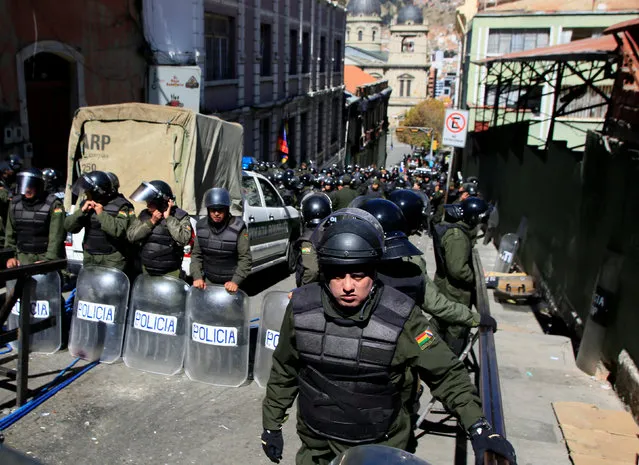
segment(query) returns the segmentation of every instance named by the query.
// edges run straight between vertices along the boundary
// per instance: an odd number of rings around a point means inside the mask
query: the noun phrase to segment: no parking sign
[[[468,128],[468,119],[469,113],[467,110],[447,109],[446,111],[443,131],[442,144],[455,147],[465,147]]]

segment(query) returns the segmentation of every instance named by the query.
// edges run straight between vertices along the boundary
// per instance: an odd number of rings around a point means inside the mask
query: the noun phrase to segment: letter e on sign
[[[465,147],[468,128],[468,122],[469,112],[466,110],[446,109],[444,125],[442,133],[442,144],[444,145],[461,148]]]

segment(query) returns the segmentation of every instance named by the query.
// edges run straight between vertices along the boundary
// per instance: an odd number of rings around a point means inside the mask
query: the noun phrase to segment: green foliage
[[[420,102],[411,109],[407,111],[405,118],[401,121],[400,126],[432,128],[434,136],[436,140],[441,140],[441,132],[443,127],[445,114],[445,106],[441,101],[434,99],[428,99]],[[418,147],[429,148],[431,139],[429,135],[422,132],[416,132],[404,131],[397,134],[397,139],[401,142],[409,144]]]

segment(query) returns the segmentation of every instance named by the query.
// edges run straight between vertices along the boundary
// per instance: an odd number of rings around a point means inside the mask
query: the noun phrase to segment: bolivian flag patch
[[[421,349],[423,350],[426,348],[433,342],[434,336],[433,332],[429,329],[428,329],[419,334],[415,339]]]
[[[311,252],[311,248],[309,247],[302,247],[301,249],[301,253],[304,254],[310,254]]]

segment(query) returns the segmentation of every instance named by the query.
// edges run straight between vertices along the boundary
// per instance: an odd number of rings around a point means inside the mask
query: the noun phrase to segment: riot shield
[[[331,461],[329,465],[377,465],[382,464],[391,465],[395,464],[408,465],[429,465],[429,463],[408,452],[388,446],[376,445],[361,445],[349,449]]]
[[[174,375],[182,370],[185,348],[185,307],[188,285],[183,281],[174,277],[141,275],[135,281],[131,295],[123,357],[124,362],[128,367],[163,375]]]
[[[35,283],[31,289],[31,313],[30,322],[35,323],[51,316],[56,318],[55,325],[46,329],[30,335],[30,351],[40,353],[51,354],[59,350],[62,344],[62,329],[63,325],[62,318],[61,283],[60,274],[56,271],[33,276]],[[7,320],[7,328],[11,330],[19,327],[20,299],[18,299]],[[14,289],[16,281],[8,281],[6,285],[7,295]],[[16,350],[18,344],[16,340],[10,344]]]
[[[69,340],[69,352],[73,355],[89,361],[99,360],[105,363],[112,363],[118,360],[121,355],[125,324],[130,283],[126,274],[119,270],[100,266],[87,266],[82,268],[77,278],[76,291]]]
[[[272,364],[272,355],[278,343],[280,330],[284,316],[285,311],[289,302],[288,293],[281,291],[273,291],[266,294],[263,299],[260,324],[258,334],[256,356],[254,368],[254,378],[256,382],[260,387],[265,388],[269,378]]]
[[[512,265],[519,246],[519,236],[512,233],[508,233],[501,238],[499,249],[499,255],[496,261],[494,269],[495,272],[504,273],[508,273]]]
[[[186,316],[188,336],[184,369],[190,379],[220,386],[238,387],[245,383],[248,377],[249,351],[249,328],[250,324],[248,298],[241,290],[233,294],[228,293],[222,285],[208,285],[205,291],[192,287],[187,294],[186,307]]]

